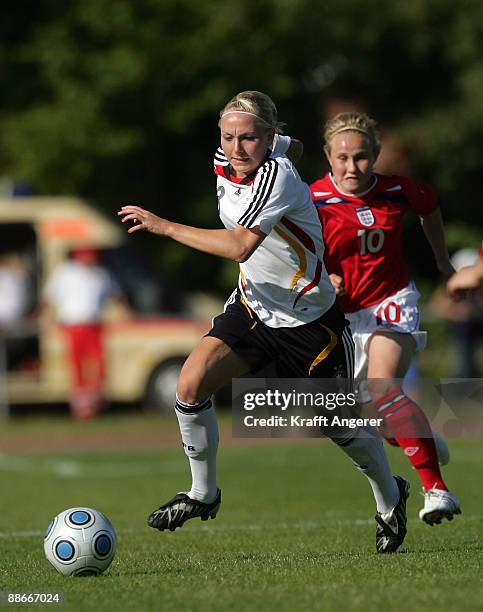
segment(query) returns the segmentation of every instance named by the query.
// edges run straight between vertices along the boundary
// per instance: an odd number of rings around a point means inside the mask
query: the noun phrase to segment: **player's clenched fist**
[[[123,223],[131,221],[133,222],[133,226],[128,229],[128,233],[133,233],[140,230],[144,230],[156,234],[163,236],[166,235],[166,230],[168,225],[167,221],[148,211],[138,206],[130,205],[122,206],[118,213]]]
[[[336,292],[337,297],[338,296],[342,296],[346,294],[346,290],[344,284],[343,278],[342,277],[334,273],[329,275],[330,280]]]

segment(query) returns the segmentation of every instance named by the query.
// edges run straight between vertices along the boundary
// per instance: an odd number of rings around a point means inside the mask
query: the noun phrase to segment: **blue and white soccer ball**
[[[109,520],[101,513],[91,508],[78,507],[68,509],[57,515],[50,523],[46,531],[44,539],[44,550],[48,561],[62,574],[68,576],[91,576],[100,574],[108,568],[114,557],[116,545],[116,535],[113,527]]]

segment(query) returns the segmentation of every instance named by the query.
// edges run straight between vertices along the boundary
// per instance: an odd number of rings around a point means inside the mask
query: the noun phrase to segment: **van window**
[[[183,309],[183,298],[178,291],[174,293],[169,287],[165,279],[130,245],[123,245],[112,249],[107,249],[102,252],[102,262],[109,270],[119,284],[131,307],[136,313],[146,315],[157,315],[161,313],[180,313]]]
[[[2,367],[9,370],[26,369],[30,370],[38,361],[39,349],[38,335],[36,325],[29,317],[36,307],[38,298],[39,261],[36,236],[33,226],[28,223],[1,223],[0,228],[0,335],[1,344],[0,348]]]

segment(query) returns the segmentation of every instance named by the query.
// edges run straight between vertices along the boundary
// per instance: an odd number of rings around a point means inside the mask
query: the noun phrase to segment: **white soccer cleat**
[[[450,460],[450,452],[447,444],[443,437],[437,433],[433,431],[433,438],[435,443],[438,459],[439,464],[443,466],[448,464]]]
[[[422,493],[424,497],[424,507],[419,513],[420,519],[431,526],[435,524],[440,524],[442,519],[453,520],[454,515],[461,514],[461,509],[458,500],[454,494],[449,491],[434,488]]]

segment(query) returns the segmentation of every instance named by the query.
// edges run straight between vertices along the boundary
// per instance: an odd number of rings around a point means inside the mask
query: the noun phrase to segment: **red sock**
[[[389,392],[374,404],[378,417],[383,417],[393,437],[404,452],[413,466],[417,470],[425,490],[433,488],[447,490],[440,471],[436,448],[429,422],[420,407],[407,396],[400,388]]]

